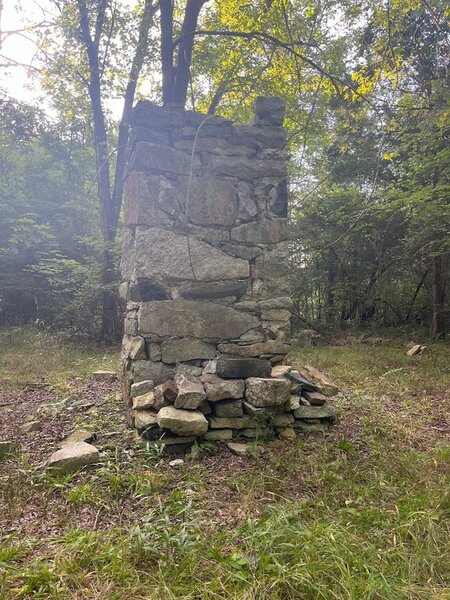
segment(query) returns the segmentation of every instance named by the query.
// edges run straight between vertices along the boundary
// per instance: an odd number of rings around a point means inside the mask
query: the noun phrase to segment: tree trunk
[[[436,340],[445,337],[444,314],[444,299],[445,291],[443,269],[443,258],[440,254],[431,258],[431,271],[432,281],[431,294],[432,316],[430,331],[430,336],[432,340]]]
[[[409,323],[411,315],[415,302],[420,290],[422,287],[429,272],[429,269],[426,269],[421,278],[416,288],[413,296],[407,311],[405,318],[403,322],[405,323]]]
[[[172,103],[184,108],[186,102],[195,33],[200,11],[207,0],[188,0],[185,8],[181,34],[177,41],[173,40],[174,10],[174,0],[160,0],[161,29],[161,52],[163,99],[164,106]],[[174,59],[174,49],[178,46],[176,65]]]
[[[121,330],[120,309],[120,305],[117,293],[117,284],[116,259],[112,244],[108,245],[106,243],[102,253],[102,319],[100,333],[100,341],[107,343],[111,343],[120,338]]]
[[[139,30],[139,36],[131,67],[125,94],[123,112],[119,127],[113,188],[111,189],[110,164],[111,157],[109,152],[105,114],[102,106],[100,66],[99,59],[99,46],[107,3],[103,0],[99,5],[96,19],[94,37],[91,36],[88,9],[84,0],[77,0],[79,9],[81,38],[87,53],[89,65],[89,93],[94,127],[93,132],[97,171],[97,185],[100,208],[103,245],[102,258],[102,318],[100,334],[100,340],[106,342],[117,341],[121,331],[120,304],[116,290],[118,280],[114,247],[122,200],[126,159],[126,150],[129,134],[129,126],[138,78],[147,52],[149,30],[154,12],[152,0],[146,0]]]
[[[162,82],[163,104],[166,105],[172,102],[174,90],[174,79],[175,75],[174,68],[174,52],[173,29],[173,0],[160,0],[160,19],[161,41],[161,60]]]
[[[179,42],[177,58],[177,64],[174,85],[173,102],[178,105],[184,107],[186,102],[192,56],[194,37],[199,15],[201,9],[207,0],[189,0],[186,6],[181,36]]]
[[[330,248],[328,252],[328,266],[327,277],[326,300],[326,308],[325,315],[327,323],[333,323],[336,321],[335,304],[335,288],[334,288],[337,276],[338,265],[337,264],[337,257],[333,248]]]

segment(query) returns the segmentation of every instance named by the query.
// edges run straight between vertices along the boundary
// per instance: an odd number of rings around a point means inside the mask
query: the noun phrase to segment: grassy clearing
[[[360,345],[303,349],[294,352],[292,361],[304,361],[328,370],[346,393],[336,401],[342,410],[341,422],[325,435],[305,435],[292,444],[275,441],[255,448],[255,458],[241,459],[222,449],[201,448],[179,469],[169,468],[167,459],[151,449],[131,444],[118,411],[107,421],[104,414],[98,415],[97,428],[122,429],[121,438],[101,438],[102,463],[95,469],[53,480],[19,454],[9,465],[8,482],[9,512],[3,512],[3,542],[0,548],[0,599],[26,598],[119,600],[125,598],[135,599],[344,600],[444,600],[449,599],[450,565],[449,523],[450,511],[448,423],[449,395],[448,349],[443,344],[431,346],[423,357],[406,359],[405,348],[395,341],[372,347]],[[22,519],[29,510],[38,524]],[[55,368],[61,374],[74,372],[64,366]],[[91,360],[98,363],[99,354],[91,351]],[[83,352],[73,363],[83,363]]]
[[[37,330],[33,327],[25,328],[9,328],[0,331],[0,391],[16,390],[31,383],[46,381],[57,389],[64,389],[71,378],[76,377],[84,379],[97,369],[117,369],[119,357],[119,353],[116,348],[95,348],[91,345],[82,343],[68,342],[66,336],[53,334],[45,330]]]

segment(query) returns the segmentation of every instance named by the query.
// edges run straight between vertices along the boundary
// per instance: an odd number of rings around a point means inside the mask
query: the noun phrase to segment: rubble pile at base
[[[238,438],[265,438],[272,434],[285,439],[293,439],[297,431],[312,431],[326,428],[335,420],[337,413],[335,407],[329,404],[320,387],[308,380],[298,371],[289,366],[271,366],[270,361],[253,358],[221,358],[204,362],[204,367],[180,365],[174,378],[158,385],[149,380],[131,385],[132,405],[130,416],[135,427],[144,439],[168,446],[177,445],[188,448],[197,440],[226,441]]]

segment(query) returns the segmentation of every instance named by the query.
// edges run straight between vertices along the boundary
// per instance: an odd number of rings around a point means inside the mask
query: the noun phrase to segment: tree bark
[[[173,102],[178,105],[184,107],[187,97],[187,93],[189,81],[189,75],[191,64],[195,32],[200,11],[207,0],[188,0],[185,11],[184,19],[182,27],[182,31],[178,47],[177,62],[174,85]]]
[[[404,321],[404,323],[409,323],[411,315],[415,302],[420,290],[422,287],[429,272],[429,271],[428,267],[423,274],[416,288],[413,296],[407,311]]]
[[[430,331],[430,336],[432,340],[442,339],[445,335],[444,310],[444,302],[445,290],[444,279],[443,258],[441,255],[437,255],[431,258],[431,275],[432,279],[431,294],[432,316]]]
[[[173,101],[174,83],[175,74],[174,71],[174,52],[173,29],[173,0],[160,0],[160,19],[161,41],[161,68],[162,72],[163,104],[166,105]]]
[[[161,36],[161,54],[163,98],[163,105],[174,104],[183,108],[186,103],[195,32],[201,8],[208,0],[187,0],[180,38],[175,42],[173,38],[174,14],[174,0],[160,0]],[[178,45],[177,59],[175,65],[174,52]]]

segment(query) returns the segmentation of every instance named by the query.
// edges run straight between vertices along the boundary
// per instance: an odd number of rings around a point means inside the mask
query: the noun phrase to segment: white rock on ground
[[[97,462],[99,459],[99,450],[94,446],[85,442],[79,442],[77,443],[67,444],[61,449],[51,455],[47,464],[47,469],[57,473],[66,473],[78,470],[87,465]]]

